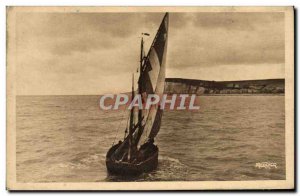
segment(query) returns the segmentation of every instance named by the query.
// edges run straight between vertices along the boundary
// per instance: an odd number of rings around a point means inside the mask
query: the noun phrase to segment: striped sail
[[[161,96],[164,91],[165,75],[166,57],[167,51],[168,29],[168,25],[169,21],[168,17],[168,13],[166,13],[158,30],[158,31],[150,48],[147,56],[144,62],[141,76],[139,80],[140,85],[143,96],[147,98],[147,94],[155,94]],[[157,134],[159,132],[162,115],[162,111],[157,106],[153,106],[147,111],[143,112],[144,119],[143,126],[143,130],[141,131],[143,135],[139,140],[141,143],[145,138],[145,133],[148,137],[146,138],[154,138]]]

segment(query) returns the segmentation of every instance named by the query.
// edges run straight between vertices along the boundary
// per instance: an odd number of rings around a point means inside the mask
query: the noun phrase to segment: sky
[[[165,13],[47,13],[39,12],[31,13],[19,12],[17,16],[16,26],[17,90],[17,95],[94,95],[108,93],[128,92],[131,88],[131,76],[136,70],[139,65],[140,35],[143,31],[151,34],[145,39],[147,52],[163,17]],[[202,12],[198,13],[169,13],[169,29],[166,77],[172,77],[220,81],[225,80],[238,80],[284,78],[285,49],[284,44],[284,13],[278,12],[269,13],[223,12]]]

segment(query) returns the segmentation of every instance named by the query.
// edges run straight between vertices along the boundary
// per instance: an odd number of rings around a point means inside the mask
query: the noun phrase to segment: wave
[[[79,153],[76,155],[77,157],[68,162],[63,163],[59,163],[58,166],[59,167],[63,168],[76,169],[87,169],[96,164],[100,164],[101,166],[101,162],[105,163],[105,154],[91,154],[87,156],[82,156],[83,153]]]

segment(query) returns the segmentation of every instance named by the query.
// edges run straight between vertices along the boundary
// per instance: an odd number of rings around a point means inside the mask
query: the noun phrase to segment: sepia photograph
[[[7,189],[12,190],[193,190],[294,189],[294,7],[58,7],[31,7],[13,6],[7,8],[7,141]]]

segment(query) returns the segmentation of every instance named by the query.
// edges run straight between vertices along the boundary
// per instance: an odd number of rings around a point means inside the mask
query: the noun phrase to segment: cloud
[[[284,13],[280,12],[256,12],[258,13],[253,12],[249,13],[245,12],[200,12],[202,13],[193,14],[192,18],[194,25],[199,27],[216,29],[217,28],[223,28],[229,30],[235,30],[248,31],[255,30],[259,26],[272,23],[283,22]]]
[[[75,51],[84,52],[88,52],[92,50],[101,48],[106,49],[111,49],[112,47],[116,47],[116,44],[121,45],[123,40],[134,35],[134,36],[138,37],[143,29],[147,30],[158,24],[161,19],[161,13],[157,14],[129,13],[20,13],[18,16],[18,44],[25,45],[33,43],[36,43],[36,47],[39,47],[44,50],[48,50],[55,54],[59,53],[63,55],[68,55]]]
[[[18,94],[99,94],[113,90],[121,92],[127,91],[130,86],[130,74],[135,71],[139,64],[140,33],[145,32],[152,34],[146,40],[145,48],[148,50],[158,28],[164,13],[17,13],[17,61]],[[261,66],[260,70],[265,71],[268,66],[273,69],[276,64],[281,69],[284,62],[284,15],[280,13],[170,13],[170,18],[167,67],[169,76],[176,77],[191,77],[201,79],[205,77],[199,72],[190,70],[201,70],[201,72],[211,74],[209,78],[223,78],[213,72],[219,69],[225,70],[222,74],[231,74],[233,67],[240,69],[242,65],[247,65],[248,70]],[[243,77],[236,74],[232,79]],[[280,74],[276,71],[275,78]],[[217,67],[211,71],[211,67]],[[273,76],[269,73],[268,78]]]
[[[247,64],[252,64],[273,63],[277,64],[284,63],[284,20],[282,13],[200,13],[192,15],[190,24],[182,30],[176,30],[170,34],[170,41],[168,61],[169,66],[184,69],[187,67],[226,65]]]

